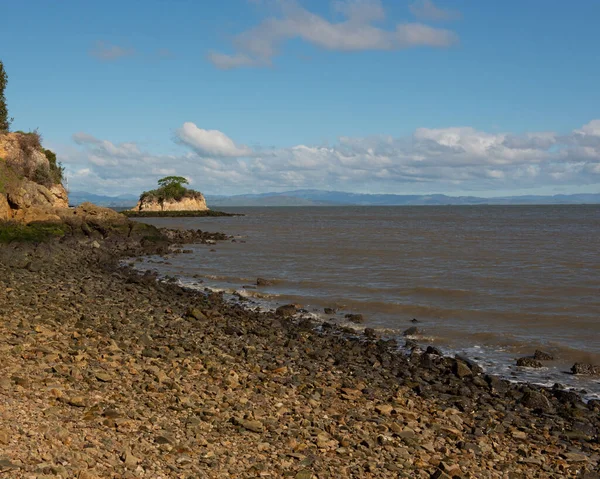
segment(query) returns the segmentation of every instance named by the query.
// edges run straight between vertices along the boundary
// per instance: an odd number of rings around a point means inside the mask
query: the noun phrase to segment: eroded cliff
[[[61,183],[62,177],[62,167],[56,163],[56,158],[52,152],[43,149],[40,143],[40,139],[38,133],[17,133],[0,133],[0,220],[13,220],[27,223],[35,221],[57,221],[61,219],[56,209],[68,208],[68,194]]]
[[[132,211],[142,212],[147,211],[206,211],[208,208],[204,196],[198,192],[193,192],[193,194],[187,195],[180,199],[161,199],[151,196],[143,197]]]

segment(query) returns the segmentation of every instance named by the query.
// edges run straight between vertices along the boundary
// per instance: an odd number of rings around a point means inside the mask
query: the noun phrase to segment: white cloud
[[[156,155],[143,151],[136,143],[128,142],[118,144],[83,133],[72,136],[79,149],[60,158],[66,166],[71,188],[106,193],[140,192],[155,186],[158,178],[170,173],[190,178],[200,190],[211,193],[236,194],[244,192],[312,188],[368,192],[438,192],[478,190],[512,190],[555,185],[575,187],[600,183],[600,136],[597,131],[598,119],[565,135],[552,132],[532,132],[519,135],[481,131],[471,127],[419,128],[409,137],[376,136],[363,138],[342,137],[332,146],[297,145],[284,148],[251,149],[237,144],[222,132],[202,129],[191,123],[184,124],[177,132],[176,142],[188,148],[188,152],[178,155]]]
[[[460,13],[456,11],[437,7],[432,0],[418,0],[409,6],[410,11],[418,18],[421,19],[433,21],[446,21],[460,18]]]
[[[268,18],[254,28],[241,33],[234,38],[234,45],[237,51],[232,55],[212,52],[208,58],[217,68],[226,69],[248,66],[269,66],[283,42],[296,38],[321,48],[338,51],[393,50],[422,46],[439,47],[447,47],[459,41],[457,35],[449,30],[432,27],[418,23],[405,23],[396,25],[394,29],[387,30],[375,24],[385,19],[385,13],[380,0],[339,0],[334,3],[335,10],[345,18],[341,21],[333,22],[307,10],[292,0],[280,0],[277,4],[280,10],[278,17]]]
[[[223,133],[217,130],[207,130],[198,128],[193,122],[185,122],[182,127],[177,130],[176,137],[178,141],[190,147],[201,156],[206,157],[233,157],[248,156],[252,154],[252,150],[244,145],[238,146],[228,137]]]
[[[97,41],[94,46],[89,52],[91,56],[104,61],[111,61],[119,59],[125,57],[131,56],[135,54],[135,50],[131,48],[122,47],[101,41]]]
[[[589,124],[584,125],[581,129],[577,130],[574,131],[577,133],[583,135],[599,136],[600,138],[600,120],[593,120],[588,123]]]

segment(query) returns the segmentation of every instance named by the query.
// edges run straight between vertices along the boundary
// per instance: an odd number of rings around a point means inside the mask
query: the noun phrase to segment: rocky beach
[[[325,478],[329,477],[520,478],[600,478],[600,403],[584,403],[576,393],[507,382],[486,374],[467,360],[443,357],[433,348],[416,348],[409,357],[398,351],[398,343],[367,329],[361,335],[330,323],[316,324],[291,307],[261,313],[223,300],[221,294],[183,289],[148,272],[140,275],[119,260],[143,255],[171,253],[178,243],[228,241],[227,234],[173,233],[152,236],[133,227],[118,230],[97,227],[83,235],[66,234],[59,239],[32,243],[13,241],[0,247],[0,478],[191,478],[258,477]]]

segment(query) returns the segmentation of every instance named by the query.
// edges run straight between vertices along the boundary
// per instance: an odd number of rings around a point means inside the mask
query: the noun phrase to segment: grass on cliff
[[[5,161],[0,161],[0,194],[6,194],[13,190],[19,184],[20,180],[18,176],[11,167],[7,165]]]
[[[26,225],[21,223],[11,222],[0,222],[0,243],[25,242],[40,243],[65,236],[68,230],[68,226],[64,224],[50,223],[31,223]]]

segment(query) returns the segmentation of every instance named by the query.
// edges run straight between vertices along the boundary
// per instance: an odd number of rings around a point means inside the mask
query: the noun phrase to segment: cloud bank
[[[419,19],[433,21],[447,21],[459,19],[462,15],[460,13],[454,10],[440,8],[435,5],[432,0],[419,0],[409,6],[410,11]]]
[[[453,127],[437,129],[418,128],[408,137],[377,136],[360,138],[341,137],[332,145],[297,145],[284,148],[252,148],[237,144],[223,132],[198,128],[193,122],[184,123],[175,133],[175,142],[187,150],[179,155],[158,155],[147,152],[134,142],[116,144],[85,133],[78,133],[72,136],[77,148],[62,155],[72,189],[112,194],[141,191],[153,187],[160,176],[176,174],[190,178],[195,187],[212,194],[238,194],[250,192],[277,191],[298,188],[338,189],[347,191],[400,193],[409,192],[455,192],[529,189],[547,186],[575,187],[600,184],[600,120],[594,120],[566,134],[551,132],[533,132],[520,135],[484,132],[470,127]]]
[[[216,130],[206,130],[198,128],[194,123],[186,122],[176,133],[176,140],[192,149],[202,157],[233,157],[248,156],[252,154],[252,150],[244,145],[238,146],[225,134]]]
[[[135,50],[131,48],[127,48],[112,44],[101,41],[97,41],[94,46],[89,52],[91,56],[103,61],[113,61],[125,57],[133,56],[135,54]]]
[[[281,0],[276,3],[279,15],[267,19],[258,25],[237,35],[233,40],[234,54],[227,54],[216,52],[209,53],[208,59],[219,69],[228,69],[243,67],[269,66],[283,44],[288,40],[300,39],[319,48],[335,51],[393,50],[424,46],[433,47],[449,47],[458,41],[457,35],[449,30],[431,27],[420,23],[401,23],[389,30],[376,25],[386,19],[381,0],[339,0],[333,3],[335,11],[344,19],[340,21],[331,21],[304,8],[292,0]],[[415,6],[413,10],[421,16],[442,15],[445,11],[437,9],[430,1],[421,6]]]

